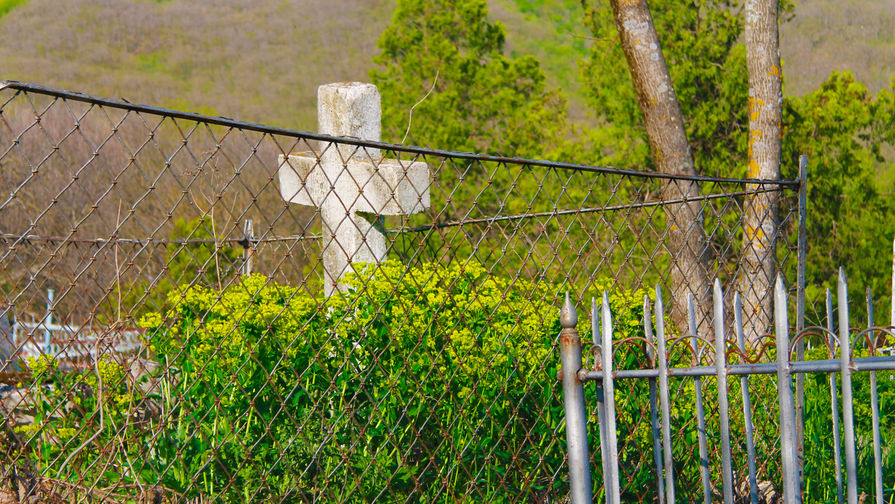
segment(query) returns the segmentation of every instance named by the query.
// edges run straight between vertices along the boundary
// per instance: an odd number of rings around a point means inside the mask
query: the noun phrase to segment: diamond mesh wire
[[[673,245],[670,217],[696,206],[701,224],[688,232],[704,235],[706,268],[711,278],[742,279],[743,219],[748,196],[767,191],[781,195],[775,254],[779,268],[794,269],[795,184],[712,178],[677,178],[648,173],[403,147],[297,132],[110,101],[23,84],[8,84],[0,93],[0,316],[3,432],[0,493],[52,502],[387,502],[425,501],[560,502],[568,492],[556,347],[558,294],[568,290],[581,300],[608,290],[618,297],[621,311],[653,284],[674,289],[672,271],[693,268]],[[634,495],[651,466],[648,404],[638,400],[644,385],[631,382],[617,394],[631,399],[621,424],[625,493]],[[306,198],[328,198],[326,205],[298,205],[283,200],[282,170],[310,179],[290,154],[303,153],[320,184]],[[388,260],[361,265],[357,258],[378,235],[384,237]],[[687,201],[662,199],[669,186],[699,184],[702,196]],[[321,168],[327,159],[369,170],[328,172]],[[386,203],[399,206],[388,217],[363,213]],[[326,262],[334,253],[350,263],[342,272]],[[682,413],[679,435],[696,431]],[[426,163],[428,174],[411,177],[415,163]],[[361,243],[349,244],[338,234],[348,229]],[[694,466],[694,453],[681,454],[680,464]],[[400,189],[416,197],[417,205],[401,200]],[[384,189],[378,177],[396,176]],[[326,297],[327,281],[338,292]]]

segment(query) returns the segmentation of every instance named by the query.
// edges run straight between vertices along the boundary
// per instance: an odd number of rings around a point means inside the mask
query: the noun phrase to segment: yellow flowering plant
[[[551,468],[538,462],[513,464],[511,459],[554,442],[559,406],[554,383],[558,360],[553,349],[559,326],[553,285],[500,278],[475,261],[409,266],[391,261],[361,266],[342,279],[343,291],[325,300],[277,283],[261,275],[248,275],[220,291],[194,285],[169,293],[166,313],[146,315],[142,320],[159,362],[166,362],[174,385],[169,406],[178,427],[157,438],[154,463],[165,486],[182,492],[199,491],[227,502],[285,497],[301,487],[303,495],[332,496],[334,480],[340,481],[340,494],[371,499],[386,486],[396,495],[418,496],[425,481],[436,483],[446,476],[431,466],[459,455],[489,494],[536,478],[547,483]],[[448,484],[457,489],[469,483],[454,471]],[[555,413],[540,414],[545,407]]]
[[[120,472],[98,463],[103,455],[94,449],[76,449],[89,440],[96,446],[120,446],[122,437],[138,438],[146,433],[131,421],[128,414],[144,405],[142,394],[135,390],[125,377],[125,371],[121,363],[111,357],[102,357],[92,366],[70,369],[62,369],[58,360],[49,354],[26,360],[26,366],[32,377],[28,387],[30,398],[22,412],[34,419],[30,423],[13,428],[14,441],[39,469],[56,477],[56,466],[71,455],[69,473],[60,476],[101,481],[119,481],[123,479]],[[130,451],[139,452],[140,443],[129,446]],[[71,467],[82,468],[72,472]],[[137,475],[131,475],[133,482]]]
[[[441,502],[453,495],[470,495],[493,502],[514,501],[522,494],[533,500],[563,495],[568,482],[556,472],[564,463],[561,386],[557,380],[558,288],[542,279],[505,278],[473,260],[411,266],[390,261],[360,266],[342,278],[342,290],[325,299],[256,274],[243,276],[219,290],[191,284],[167,292],[165,309],[140,317],[151,359],[162,365],[141,384],[129,384],[126,371],[113,361],[103,361],[77,378],[87,391],[102,386],[107,428],[96,441],[112,447],[113,462],[92,467],[124,467],[137,462],[134,474],[108,475],[106,482],[158,484],[194,499],[204,496],[217,502],[370,501],[377,500]],[[85,393],[66,398],[83,416],[44,417],[20,434],[60,445],[42,459],[59,461],[59,449],[79,446],[90,433],[81,428],[96,421],[97,393]],[[642,292],[614,292],[609,296],[618,337],[642,337]],[[157,404],[160,413],[143,422],[121,422],[141,404]],[[620,403],[620,432],[625,432],[624,416],[636,414],[633,401],[630,412]],[[602,279],[587,289],[597,295],[612,285]],[[52,362],[34,363],[34,370],[53,369]],[[83,450],[77,457],[100,457],[96,450]],[[586,341],[587,317],[581,315],[580,328]],[[114,435],[126,436],[127,443],[113,440]],[[640,445],[640,434],[629,437]]]

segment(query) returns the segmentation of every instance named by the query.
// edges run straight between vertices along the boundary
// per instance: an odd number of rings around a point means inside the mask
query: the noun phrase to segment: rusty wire
[[[799,181],[691,177],[403,146],[289,130],[114,101],[25,83],[6,82],[0,92],[0,300],[0,363],[4,448],[0,456],[0,497],[89,502],[391,502],[424,501],[561,502],[567,493],[555,346],[559,292],[570,291],[579,299],[611,290],[616,310],[636,312],[637,296],[655,284],[670,286],[672,267],[678,259],[666,225],[668,213],[694,202],[699,205],[712,276],[740,279],[744,208],[747,196],[764,192],[782,193],[776,252],[780,269],[794,268],[794,193]],[[331,155],[384,167],[376,151],[408,170],[417,162],[428,165],[427,187],[412,187],[432,200],[425,210],[369,220],[385,237],[389,261],[341,278],[328,278],[324,249],[335,246],[322,209],[283,201],[278,157],[306,151],[318,164]],[[633,495],[651,465],[641,444],[649,424],[649,406],[635,400],[643,387],[631,381],[624,427],[631,434],[622,449],[634,457],[624,464],[625,490]],[[333,196],[344,211],[371,205],[367,180],[352,180],[357,193]],[[701,198],[665,200],[657,197],[668,184],[700,183]],[[346,292],[326,298],[327,284]]]

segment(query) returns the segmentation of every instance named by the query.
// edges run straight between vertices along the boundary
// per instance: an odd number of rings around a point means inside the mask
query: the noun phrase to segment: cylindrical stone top
[[[327,135],[354,137],[366,140],[381,141],[381,99],[377,88],[373,84],[357,82],[340,82],[322,85],[318,89],[318,112],[319,132]],[[344,160],[352,155],[364,158],[371,157],[375,159],[380,157],[378,149],[358,149],[352,145],[338,145]]]

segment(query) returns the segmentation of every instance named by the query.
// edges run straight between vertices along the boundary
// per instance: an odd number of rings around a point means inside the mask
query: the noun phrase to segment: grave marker
[[[312,153],[299,153],[279,156],[279,178],[281,195],[286,201],[319,208],[323,230],[323,257],[325,292],[327,296],[342,288],[339,281],[353,263],[380,263],[386,258],[388,242],[383,231],[381,216],[390,215],[409,215],[426,210],[430,205],[430,172],[427,163],[383,159],[379,149],[343,144],[323,143],[319,157]],[[371,84],[352,82],[327,84],[318,87],[318,120],[320,133],[331,135],[377,141],[381,140],[381,119],[380,96],[376,87]]]

